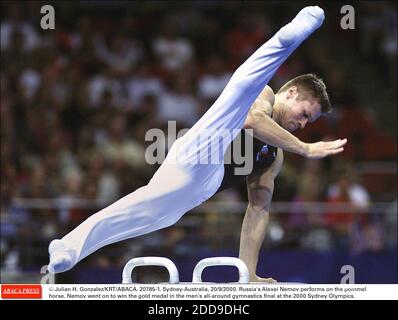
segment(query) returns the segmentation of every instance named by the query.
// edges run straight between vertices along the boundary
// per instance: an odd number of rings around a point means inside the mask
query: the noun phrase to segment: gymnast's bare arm
[[[240,242],[239,258],[245,262],[249,270],[250,282],[277,282],[271,278],[262,278],[257,276],[256,271],[258,260],[259,251],[263,242],[265,236],[269,218],[270,205],[274,188],[274,180],[280,171],[283,163],[283,151],[279,148],[276,160],[265,172],[254,173],[247,177],[247,183],[249,202],[242,226]]]
[[[281,148],[286,151],[295,153],[308,158],[317,159],[343,152],[343,145],[348,141],[344,140],[338,140],[327,142],[305,143],[300,140],[278,124],[271,118],[272,108],[275,100],[275,96],[272,90],[269,86],[266,86],[252,106],[246,119],[244,126],[245,129],[253,129],[254,137],[270,145]]]

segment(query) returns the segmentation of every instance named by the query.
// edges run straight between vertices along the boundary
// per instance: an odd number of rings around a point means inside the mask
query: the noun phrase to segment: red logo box
[[[42,289],[41,285],[28,284],[26,285],[1,285],[1,295],[2,299],[41,299],[42,297]]]

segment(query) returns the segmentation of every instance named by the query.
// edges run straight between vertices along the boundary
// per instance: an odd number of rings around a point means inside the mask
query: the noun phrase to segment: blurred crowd
[[[61,236],[97,210],[82,208],[60,209],[43,208],[25,209],[14,204],[14,198],[49,198],[64,201],[77,198],[97,200],[107,204],[146,184],[157,169],[157,165],[148,165],[145,160],[145,149],[152,141],[145,141],[145,133],[152,128],[167,129],[167,121],[176,121],[178,129],[189,128],[207,110],[222,91],[236,67],[295,14],[302,5],[255,3],[241,9],[239,2],[228,3],[199,1],[188,7],[177,3],[175,8],[160,2],[125,3],[65,2],[56,5],[56,30],[40,30],[40,1],[28,2],[1,2],[1,214],[14,223],[2,218],[2,265],[25,267],[46,262],[46,247],[50,239]],[[297,135],[305,141],[347,137],[349,142],[343,155],[321,161],[299,161],[294,155],[287,155],[284,169],[276,184],[274,201],[348,203],[354,206],[352,212],[302,214],[299,207],[290,214],[277,216],[270,228],[270,236],[278,237],[278,222],[287,233],[312,227],[314,231],[300,238],[298,245],[322,247],[325,226],[331,228],[336,239],[346,239],[354,250],[382,250],[384,245],[382,229],[386,216],[357,214],[362,210],[367,212],[372,201],[394,201],[396,196],[395,176],[381,176],[376,190],[371,189],[356,164],[366,161],[396,161],[396,140],[382,128],[383,119],[364,100],[357,88],[346,80],[351,71],[346,68],[347,61],[352,62],[352,69],[361,68],[362,64],[375,65],[376,78],[369,79],[378,90],[396,86],[396,48],[397,12],[394,3],[379,2],[360,5],[364,15],[370,17],[357,32],[341,30],[338,24],[329,23],[300,48],[278,71],[270,85],[276,90],[289,79],[302,73],[315,72],[325,80],[335,111]],[[223,244],[237,242],[242,215],[219,215],[215,212],[207,212],[195,239],[205,237],[219,225],[231,225],[232,242],[222,239]],[[176,226],[173,230],[160,231],[158,235],[166,234],[164,246],[184,251],[190,232]],[[229,201],[238,203],[246,200],[245,186],[220,193],[213,201]],[[139,241],[155,247],[159,242],[155,235]],[[95,263],[107,265],[106,253]],[[31,250],[32,245],[41,250],[39,255]],[[330,50],[339,41],[340,49]]]

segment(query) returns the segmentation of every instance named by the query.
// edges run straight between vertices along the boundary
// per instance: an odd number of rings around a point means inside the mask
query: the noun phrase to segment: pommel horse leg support
[[[126,284],[133,283],[132,280],[131,274],[134,268],[140,266],[160,266],[164,267],[168,270],[169,274],[169,284],[179,284],[179,274],[176,265],[169,259],[162,257],[139,257],[130,260],[127,262],[123,270],[122,277],[122,283]]]
[[[238,268],[239,272],[239,283],[245,284],[249,284],[249,274],[248,269],[245,263],[241,260],[237,258],[233,257],[214,257],[212,258],[207,258],[200,261],[195,267],[193,272],[193,276],[192,283],[202,283],[202,273],[205,268],[212,266],[234,266]]]

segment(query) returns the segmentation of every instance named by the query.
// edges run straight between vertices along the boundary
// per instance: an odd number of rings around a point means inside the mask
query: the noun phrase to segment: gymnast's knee
[[[155,225],[156,225],[160,228],[166,228],[171,226],[175,224],[181,219],[184,214],[182,213],[164,212],[163,212],[159,214],[150,215],[148,223]]]

